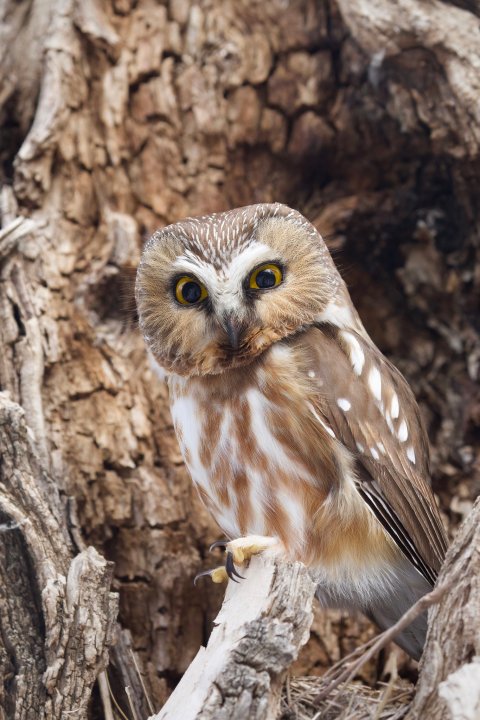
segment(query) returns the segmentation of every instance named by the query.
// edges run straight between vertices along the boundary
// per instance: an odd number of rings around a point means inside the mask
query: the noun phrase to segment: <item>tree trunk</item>
[[[434,720],[475,720],[480,717],[480,631],[479,627],[480,609],[480,500],[476,501],[474,508],[462,526],[449,551],[439,579],[439,583],[451,581],[451,588],[430,612],[429,621],[429,631],[424,654],[421,661],[419,681],[415,698],[407,720],[421,720],[427,718]]]
[[[205,549],[219,532],[193,492],[173,434],[165,388],[154,378],[136,328],[131,279],[144,238],[156,228],[185,216],[274,199],[301,209],[327,238],[372,338],[410,379],[425,416],[433,448],[433,484],[452,528],[469,511],[479,490],[479,289],[480,6],[474,0],[5,0],[0,8],[0,139],[2,189],[0,238],[0,382],[8,425],[22,416],[25,458],[33,458],[21,477],[31,477],[32,495],[22,499],[8,455],[1,456],[1,521],[25,520],[17,529],[0,533],[5,574],[0,604],[0,664],[6,668],[4,717],[13,716],[12,686],[21,687],[26,666],[36,679],[34,706],[47,698],[53,703],[55,682],[47,672],[57,651],[47,638],[56,621],[63,627],[61,590],[54,613],[45,590],[80,570],[71,562],[77,550],[71,539],[75,526],[65,509],[66,497],[75,498],[79,534],[115,565],[113,589],[120,593],[120,623],[132,633],[154,706],[158,708],[204,642],[222,593],[207,583],[192,590],[192,577],[209,562]],[[319,617],[301,668],[319,672],[373,631],[365,620],[346,621],[337,613]],[[94,676],[105,664],[115,603],[108,594],[108,565],[88,551],[74,559],[98,566],[96,591],[102,624],[95,658],[89,659],[78,705],[84,707]],[[9,614],[29,618],[30,638],[10,639]]]

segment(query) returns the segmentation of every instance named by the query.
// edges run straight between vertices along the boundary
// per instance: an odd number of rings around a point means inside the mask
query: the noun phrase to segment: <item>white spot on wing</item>
[[[379,442],[377,442],[377,447],[384,456],[386,453],[385,447],[384,447],[383,443]]]
[[[324,322],[329,323],[337,327],[342,328],[347,327],[352,325],[353,319],[350,308],[346,305],[338,305],[335,301],[331,301],[322,313],[317,318],[319,322]]]
[[[343,338],[349,346],[350,361],[351,359],[352,366],[356,374],[360,376],[362,372],[365,361],[365,357],[359,342],[352,333],[345,331],[341,333]]]
[[[379,459],[379,454],[375,447],[371,447],[370,450],[372,457],[377,460]]]
[[[395,432],[393,423],[389,412],[387,409],[385,416],[385,417],[388,427],[392,434]]]
[[[400,425],[399,429],[398,430],[397,436],[400,441],[400,442],[404,442],[407,440],[408,436],[408,429],[405,420],[403,420]]]
[[[368,379],[368,383],[371,391],[375,398],[380,402],[381,400],[381,376],[378,368],[374,367],[370,371]]]
[[[342,410],[346,412],[350,410],[351,406],[351,404],[349,400],[345,398],[341,398],[337,399],[337,404]]]
[[[315,410],[313,406],[309,403],[309,408],[312,413],[316,419],[320,424],[328,433],[331,437],[336,438],[334,431],[327,425],[325,423]]]
[[[416,461],[415,452],[413,448],[414,447],[408,447],[406,453],[409,460],[410,460],[414,465]]]
[[[309,370],[308,373],[308,377],[310,378],[314,378],[315,376],[315,372],[313,370]]]
[[[392,397],[391,404],[391,415],[394,419],[398,418],[399,414],[399,404],[398,397],[396,393],[394,393]]]
[[[364,453],[364,447],[361,443],[357,442],[356,441],[356,446],[358,450],[360,453]]]

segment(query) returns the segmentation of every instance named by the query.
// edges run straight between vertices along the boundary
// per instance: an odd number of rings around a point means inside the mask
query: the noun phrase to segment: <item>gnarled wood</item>
[[[424,654],[421,661],[419,680],[413,706],[406,720],[420,720],[427,718],[434,720],[448,720],[452,718],[464,720],[474,720],[480,716],[480,512],[480,499],[478,499],[471,513],[462,525],[449,550],[439,578],[439,583],[448,582],[449,578],[457,578],[448,593],[430,610],[428,635]]]
[[[32,431],[26,424],[23,410],[4,393],[0,393],[0,515],[2,522],[0,537],[0,627],[2,639],[1,663],[3,682],[0,692],[0,706],[4,709],[6,718],[61,718],[74,711],[78,718],[86,718],[92,687],[100,671],[106,667],[118,608],[118,597],[110,592],[113,568],[92,546],[76,556],[66,529],[64,506],[57,488],[42,465]]]
[[[313,617],[312,602],[316,586],[305,567],[300,563],[277,563],[271,558],[261,556],[252,558],[251,565],[242,572],[245,578],[238,583],[229,582],[222,607],[214,623],[214,627],[206,648],[202,647],[165,706],[151,720],[256,720],[275,720],[279,712],[282,686],[287,671],[308,638]]]
[[[262,201],[285,201],[311,218],[335,251],[368,332],[407,377],[421,403],[433,448],[433,482],[448,520],[454,525],[467,515],[480,488],[477,427],[480,420],[478,302],[480,284],[479,259],[478,3],[471,0],[397,0],[292,0],[246,1],[56,0],[5,0],[0,9],[0,161],[2,234],[0,238],[0,387],[23,409],[42,462],[59,493],[77,498],[78,531],[115,563],[115,586],[120,592],[120,615],[144,661],[150,693],[159,707],[201,646],[221,595],[208,585],[192,593],[192,577],[210,562],[205,549],[218,532],[193,493],[174,438],[165,388],[154,379],[129,310],[123,311],[124,277],[136,266],[143,238],[160,226],[186,216]],[[362,620],[347,621],[337,612],[319,616],[299,671],[324,670],[374,631]],[[10,594],[28,592],[25,583],[6,586]],[[377,668],[371,664],[364,676],[374,681]]]

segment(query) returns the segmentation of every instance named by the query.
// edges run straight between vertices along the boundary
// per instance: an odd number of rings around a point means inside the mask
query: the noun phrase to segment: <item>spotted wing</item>
[[[325,324],[306,333],[306,354],[312,365],[305,373],[311,378],[315,409],[353,457],[357,489],[383,526],[414,566],[433,584],[444,557],[447,544],[442,522],[429,483],[429,467],[428,444],[418,407],[412,392],[402,375],[384,357],[372,343],[353,331],[343,332]]]

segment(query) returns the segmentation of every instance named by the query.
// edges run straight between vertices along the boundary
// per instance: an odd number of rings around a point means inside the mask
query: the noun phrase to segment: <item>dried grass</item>
[[[407,681],[399,678],[393,679],[388,683],[379,683],[377,688],[373,689],[358,682],[351,682],[333,690],[326,699],[319,702],[315,702],[323,683],[322,677],[297,677],[288,680],[283,691],[279,720],[399,720],[405,716],[409,708],[414,692],[414,686]]]

